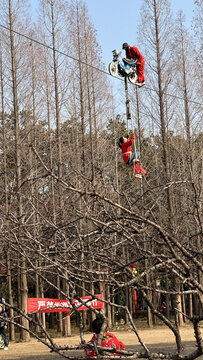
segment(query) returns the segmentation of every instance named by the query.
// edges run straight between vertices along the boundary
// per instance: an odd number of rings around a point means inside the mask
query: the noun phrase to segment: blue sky
[[[88,6],[90,19],[91,19],[97,31],[98,36],[97,39],[102,48],[103,57],[105,64],[111,61],[112,53],[111,53],[113,49],[121,50],[122,43],[127,42],[133,46],[136,42],[137,31],[141,17],[140,10],[144,0],[130,0],[126,1],[116,0],[84,0]],[[193,0],[168,0],[171,4],[171,8],[174,15],[181,9],[185,15],[187,28],[190,29],[193,15],[194,4]]]
[[[107,68],[109,63],[112,59],[112,50],[114,49],[121,50],[122,42],[127,42],[132,45],[136,43],[136,36],[141,17],[140,10],[143,0],[130,0],[126,1],[122,0],[83,0],[86,2],[89,12],[90,19],[94,25],[94,26],[97,31],[97,39],[102,49],[103,57],[103,61]],[[169,0],[174,16],[181,9],[185,15],[187,28],[190,29],[193,16],[194,4],[194,0]],[[33,10],[37,9],[38,0],[30,0]]]
[[[127,42],[132,45],[136,44],[137,31],[141,18],[140,10],[144,0],[84,0],[87,5],[90,19],[94,26],[97,32],[97,40],[102,50],[102,60],[105,65],[105,69],[108,73],[108,65],[112,60],[112,50],[115,49],[120,51],[123,42]],[[190,30],[194,13],[194,0],[168,0],[171,5],[171,9],[174,16],[176,15],[178,11],[182,10],[185,16],[185,25],[189,31]],[[109,77],[110,82],[114,91],[115,99],[117,99],[118,112],[123,113],[125,110],[120,99],[120,88],[121,82],[117,79],[110,76]],[[33,11],[33,15],[35,15],[35,10],[37,7],[39,0],[30,0]],[[142,52],[141,44],[138,45],[141,52]],[[147,66],[147,59],[146,64]]]

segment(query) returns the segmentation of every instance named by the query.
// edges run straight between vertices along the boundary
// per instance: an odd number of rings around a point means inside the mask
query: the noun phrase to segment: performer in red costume
[[[125,344],[120,341],[117,338],[113,333],[111,333],[106,329],[104,333],[101,341],[101,345],[102,347],[111,348],[115,349],[115,351],[115,353],[105,351],[105,354],[110,356],[119,356],[119,355],[116,351],[117,350],[125,350]],[[97,318],[92,322],[92,329],[94,333],[93,337],[92,338],[88,343],[89,344],[97,344],[98,339],[103,323],[103,319]],[[96,356],[96,354],[94,350],[89,348],[85,348],[85,352],[88,357],[92,357]]]
[[[134,173],[137,178],[140,179],[146,174],[146,170],[140,165],[138,157],[139,157],[139,152],[132,152],[132,145],[135,139],[135,134],[133,134],[129,140],[128,137],[120,137],[118,144],[122,151],[123,157],[123,159],[126,165],[130,166],[131,169]]]
[[[122,47],[126,52],[126,58],[131,59],[137,60],[136,65],[138,80],[139,81],[135,84],[141,87],[141,86],[145,85],[144,68],[145,64],[145,60],[143,56],[140,52],[137,47],[127,45],[129,44],[124,42]]]

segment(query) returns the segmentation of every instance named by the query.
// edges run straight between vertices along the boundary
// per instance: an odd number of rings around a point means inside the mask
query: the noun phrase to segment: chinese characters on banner
[[[72,306],[69,301],[70,300],[53,299],[47,298],[28,298],[27,301],[27,313],[31,313],[33,312],[38,313],[38,312],[42,313],[55,312],[67,312],[72,310]],[[93,296],[87,296],[85,297],[81,297],[81,298],[84,302],[88,302],[88,305],[90,305],[94,308],[99,309],[103,308],[103,302],[100,300],[95,299],[91,300]],[[79,301],[75,299],[73,300],[78,310],[88,310],[88,308]],[[94,295],[101,299],[103,299],[103,294],[98,294],[100,295]]]

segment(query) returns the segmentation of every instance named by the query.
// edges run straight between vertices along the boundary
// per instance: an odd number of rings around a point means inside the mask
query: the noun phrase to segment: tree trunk
[[[156,48],[157,64],[158,82],[159,104],[160,112],[161,128],[161,132],[163,148],[163,160],[165,172],[165,182],[168,183],[171,181],[169,151],[168,144],[166,123],[164,111],[164,96],[162,76],[161,60],[160,49],[160,43],[159,22],[157,12],[157,0],[153,0],[154,4],[154,19],[155,23],[156,41]],[[175,228],[174,207],[172,188],[169,186],[167,186],[166,193],[168,208],[168,224],[172,233],[173,233]],[[183,314],[179,313],[179,323],[182,325],[183,321],[181,318]],[[181,296],[179,299],[181,303]]]
[[[19,227],[18,235],[18,239],[21,245],[23,244],[23,240],[21,232],[21,227],[23,211],[23,207],[21,191],[21,152],[20,148],[19,127],[18,111],[17,88],[17,79],[15,57],[14,37],[13,28],[13,24],[11,4],[11,0],[9,0],[9,10],[10,40],[11,50],[12,80],[13,102],[14,125],[15,137],[15,144],[16,166],[16,180],[17,196]],[[26,315],[27,311],[27,305],[28,289],[27,284],[26,263],[25,256],[21,255],[20,263],[21,267],[20,278],[21,305],[21,309]],[[29,333],[23,329],[21,329],[21,340],[28,341],[30,337]],[[22,316],[21,319],[21,324],[27,329],[29,329],[29,321]]]
[[[142,159],[142,155],[141,138],[141,134],[140,117],[139,104],[139,100],[137,88],[136,89],[136,105],[137,115],[138,135],[139,149],[140,155],[140,159]],[[147,306],[147,311],[148,325],[150,328],[153,327],[153,321],[152,312],[149,306]],[[142,216],[144,216],[143,194],[143,184],[144,183],[140,182],[140,191],[142,207],[141,212]],[[148,272],[146,275],[146,285],[149,286],[152,281],[152,279],[150,279],[150,276]],[[147,244],[145,240],[145,235],[143,235],[144,246],[144,250],[147,250]],[[147,289],[147,294],[149,297],[151,301],[152,299],[152,292],[148,290]],[[149,260],[147,259],[145,259],[145,268],[147,269],[149,266]],[[144,226],[144,225],[145,224],[141,225]]]
[[[4,182],[5,204],[5,214],[7,217],[8,211],[8,189],[7,168],[7,153],[6,132],[5,123],[4,102],[4,82],[3,77],[2,56],[2,52],[1,50],[0,57],[0,70],[1,92],[1,112],[3,139],[3,166]],[[7,277],[8,291],[9,303],[11,306],[11,308],[9,308],[9,315],[12,320],[14,320],[14,312],[12,308],[13,304],[12,280],[11,273],[10,252],[11,251],[10,246],[10,242],[8,242],[8,248],[6,252],[6,259]],[[15,339],[15,328],[14,326],[11,322],[9,328],[10,336],[10,340],[14,341]]]
[[[42,278],[39,279],[40,291],[40,297],[43,298],[44,298],[44,282]],[[39,314],[41,315],[41,322],[44,329],[46,330],[46,314],[44,313]]]
[[[77,36],[77,46],[78,54],[79,74],[79,78],[80,98],[80,112],[81,126],[82,144],[81,148],[82,152],[82,168],[84,172],[84,174],[86,169],[85,158],[85,128],[84,109],[84,99],[83,80],[82,62],[81,53],[81,47],[80,30],[80,26],[79,11],[78,4],[77,2],[76,9],[76,16]]]

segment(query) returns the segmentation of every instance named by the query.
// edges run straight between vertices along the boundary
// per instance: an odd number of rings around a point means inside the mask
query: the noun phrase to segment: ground
[[[3,360],[58,360],[64,358],[54,353],[50,353],[50,349],[35,339],[31,339],[28,343],[17,342],[10,342],[8,351],[0,350],[0,359]],[[139,335],[141,336],[142,340],[151,350],[155,351],[175,352],[174,337],[172,333],[166,328],[161,327],[159,328],[151,329],[139,330]],[[186,326],[180,329],[181,335],[184,347],[184,354],[188,354],[190,351],[194,351],[196,349],[195,344],[193,330],[190,326]],[[118,338],[126,344],[126,348],[134,350],[140,350],[140,346],[137,339],[135,335],[132,331],[118,331],[114,333]],[[58,345],[67,345],[71,346],[79,344],[80,341],[79,336],[75,335],[70,337],[64,338],[57,338],[53,341]],[[84,336],[86,341],[90,340],[91,334],[89,333]],[[76,360],[77,358],[77,354],[82,354],[81,351],[75,351],[74,354]],[[197,358],[203,360],[203,356]],[[73,351],[71,355],[73,357]]]

